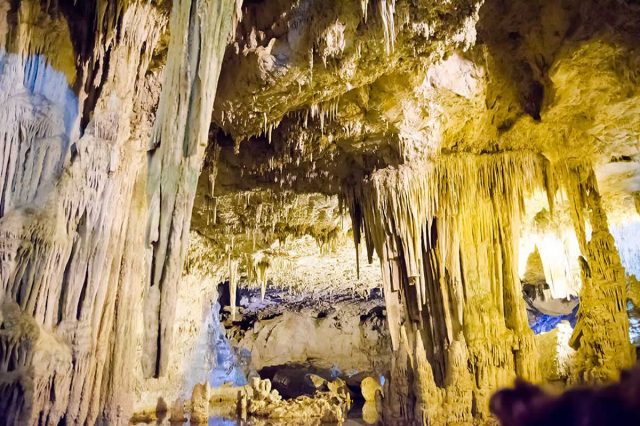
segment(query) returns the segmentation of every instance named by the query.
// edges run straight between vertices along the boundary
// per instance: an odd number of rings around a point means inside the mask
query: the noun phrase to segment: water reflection
[[[363,400],[356,400],[349,411],[347,419],[342,422],[324,422],[319,418],[297,418],[269,419],[250,417],[246,421],[236,417],[236,408],[235,404],[221,403],[212,403],[209,407],[209,413],[208,426],[353,426],[380,425],[382,424],[379,418],[379,407],[372,401],[363,404]],[[204,426],[204,423],[193,423],[187,420],[186,422],[171,422],[169,413],[165,411],[167,407],[163,400],[159,399],[157,408],[159,410],[153,418],[148,418],[145,420],[138,419],[132,423],[140,425],[162,425],[167,426],[190,425],[200,425]]]
[[[353,402],[347,418],[344,422],[324,422],[318,418],[290,419],[292,418],[280,419],[271,419],[251,418],[244,420],[235,417],[235,406],[222,404],[211,404],[209,413],[213,415],[209,418],[208,425],[211,426],[352,426],[375,425],[380,424],[379,413],[379,408],[374,401],[363,404],[363,400],[357,400]]]
[[[245,421],[238,419],[233,419],[222,417],[210,417],[208,424],[210,426],[356,426],[367,425],[367,423],[360,419],[348,419],[341,423],[331,423],[323,422],[319,419],[292,420],[290,419],[275,420],[267,419],[250,419]]]
[[[353,426],[380,425],[379,412],[375,402],[369,402],[362,405],[356,403],[349,412],[348,417],[344,422],[324,422],[318,418],[292,419],[269,419],[251,418],[244,420],[235,417],[234,413],[236,408],[232,405],[218,404],[211,404],[209,412],[214,415],[209,417],[208,426]],[[202,423],[193,423],[189,421],[184,422],[171,422],[167,412],[158,412],[155,421],[149,419],[146,421],[136,421],[135,424],[158,425],[172,426],[183,425],[205,425]]]

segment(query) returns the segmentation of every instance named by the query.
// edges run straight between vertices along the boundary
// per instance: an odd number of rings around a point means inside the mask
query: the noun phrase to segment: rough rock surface
[[[203,158],[221,61],[236,12],[235,1],[184,0],[172,3],[113,0],[44,2],[29,0],[1,3],[0,37],[3,126],[0,176],[1,200],[0,216],[2,303],[13,313],[18,306],[24,322],[10,319],[16,315],[3,316],[3,354],[1,407],[8,423],[127,423],[135,402],[134,388],[147,379],[166,374],[172,343],[177,289],[186,248],[195,185]],[[59,355],[48,354],[56,345],[36,346],[39,337],[49,335],[57,342]],[[134,321],[136,312],[146,312],[143,321]],[[133,374],[142,366],[142,375]]]
[[[378,290],[375,295],[361,297],[347,293],[320,293],[311,298],[304,293],[297,295],[284,290],[274,290],[267,293],[267,297],[262,302],[256,293],[241,298],[242,321],[235,325],[227,324],[227,335],[239,350],[248,350],[251,354],[251,367],[257,371],[267,367],[288,365],[307,365],[311,368],[334,370],[343,374],[352,375],[363,372],[382,374],[387,373],[391,347],[385,319],[383,301]]]

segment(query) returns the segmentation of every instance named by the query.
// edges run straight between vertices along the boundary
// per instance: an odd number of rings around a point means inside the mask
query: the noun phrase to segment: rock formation
[[[237,15],[234,1],[133,2],[117,0],[39,2],[28,0],[2,4],[2,72],[5,121],[3,126],[2,185],[2,268],[3,338],[2,412],[8,415],[7,423],[59,423],[126,422],[131,414],[135,382],[137,334],[142,332],[142,375],[149,378],[164,375],[169,360],[178,283],[187,247],[191,207],[206,144],[211,113],[224,49]],[[39,338],[48,334],[59,344],[56,356],[46,356],[54,347],[36,345]],[[143,330],[133,321],[135,312],[145,309]],[[17,306],[23,321],[13,320]]]
[[[271,290],[263,303],[258,294],[241,299],[242,322],[225,324],[226,333],[235,348],[251,352],[251,368],[257,371],[267,368],[289,365],[307,366],[313,369],[333,370],[349,375],[368,373],[381,375],[388,371],[391,344],[387,330],[382,297],[371,296],[368,300],[345,294],[314,294],[310,301],[308,293],[301,296],[289,295],[286,290],[281,291]]]
[[[216,364],[216,339],[224,332],[236,349],[251,349],[255,370],[278,363],[337,364],[387,378],[369,394],[368,419],[380,413],[385,424],[464,424],[490,422],[489,397],[518,378],[567,386],[612,382],[637,359],[640,287],[640,6],[633,0],[453,0],[444,2],[431,0],[0,0],[0,411],[2,424],[125,424],[134,416],[164,411],[180,419],[185,407],[205,422],[210,389],[205,381]],[[266,404],[248,413],[270,418],[304,405],[317,405],[319,417],[344,418],[343,402],[278,401],[255,397]],[[555,318],[549,335],[529,323],[530,312]]]
[[[334,387],[324,392],[318,392],[312,397],[303,396],[290,400],[283,400],[276,390],[272,390],[270,381],[256,378],[252,383],[246,395],[240,398],[240,406],[246,406],[246,413],[258,418],[277,419],[288,419],[296,421],[327,423],[341,423],[346,418],[345,414],[349,407],[349,394],[345,387],[344,383],[334,383]]]

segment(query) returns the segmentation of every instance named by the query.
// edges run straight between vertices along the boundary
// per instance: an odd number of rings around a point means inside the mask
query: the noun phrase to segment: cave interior
[[[189,424],[232,425],[496,425],[493,394],[522,380],[559,392],[582,386],[602,387],[614,383],[638,362],[640,339],[640,1],[631,0],[0,0],[0,425]]]

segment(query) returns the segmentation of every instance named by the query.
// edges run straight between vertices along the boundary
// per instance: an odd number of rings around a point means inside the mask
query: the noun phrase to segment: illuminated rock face
[[[2,193],[0,213],[2,302],[2,388],[0,406],[9,424],[48,423],[125,423],[134,406],[133,389],[148,378],[166,374],[172,340],[177,287],[185,254],[193,195],[204,152],[221,60],[236,10],[234,1],[174,1],[172,10],[160,2],[82,1],[37,1],[4,2],[1,8],[3,113],[0,185]],[[163,65],[152,58],[163,48]],[[144,321],[133,320],[144,309]]]
[[[376,376],[383,375],[388,371],[391,347],[385,320],[383,299],[379,293],[355,295],[348,291],[332,293],[319,289],[312,295],[291,293],[286,289],[270,289],[264,301],[260,301],[258,294],[245,292],[240,302],[243,317],[241,323],[235,325],[227,324],[227,334],[236,348],[250,356],[250,367],[256,371],[287,365],[307,366],[310,371],[317,369],[328,371],[345,378],[366,373]]]
[[[209,375],[213,357],[211,325],[217,283],[229,281],[230,315],[240,321],[244,311],[236,299],[246,286],[256,286],[264,297],[274,286],[304,300],[318,300],[319,295],[350,294],[360,301],[382,286],[391,352],[387,360],[383,417],[386,425],[408,421],[434,424],[488,420],[488,398],[517,377],[574,383],[611,381],[635,360],[628,334],[637,335],[636,314],[640,302],[638,228],[640,217],[640,7],[626,0],[449,1],[367,0],[236,1],[232,0],[18,0],[0,2],[0,409],[9,424],[59,423],[126,423],[134,411],[145,413],[164,405],[178,414]],[[572,300],[579,300],[576,323],[533,337],[522,285],[546,296],[533,305],[550,316]],[[286,312],[277,337],[302,329],[326,338],[325,322]],[[282,353],[266,339],[245,339],[260,358]],[[298,332],[297,355],[328,355]],[[355,351],[386,344],[386,331],[353,346]],[[201,386],[195,393],[196,408],[205,411],[207,390]]]

